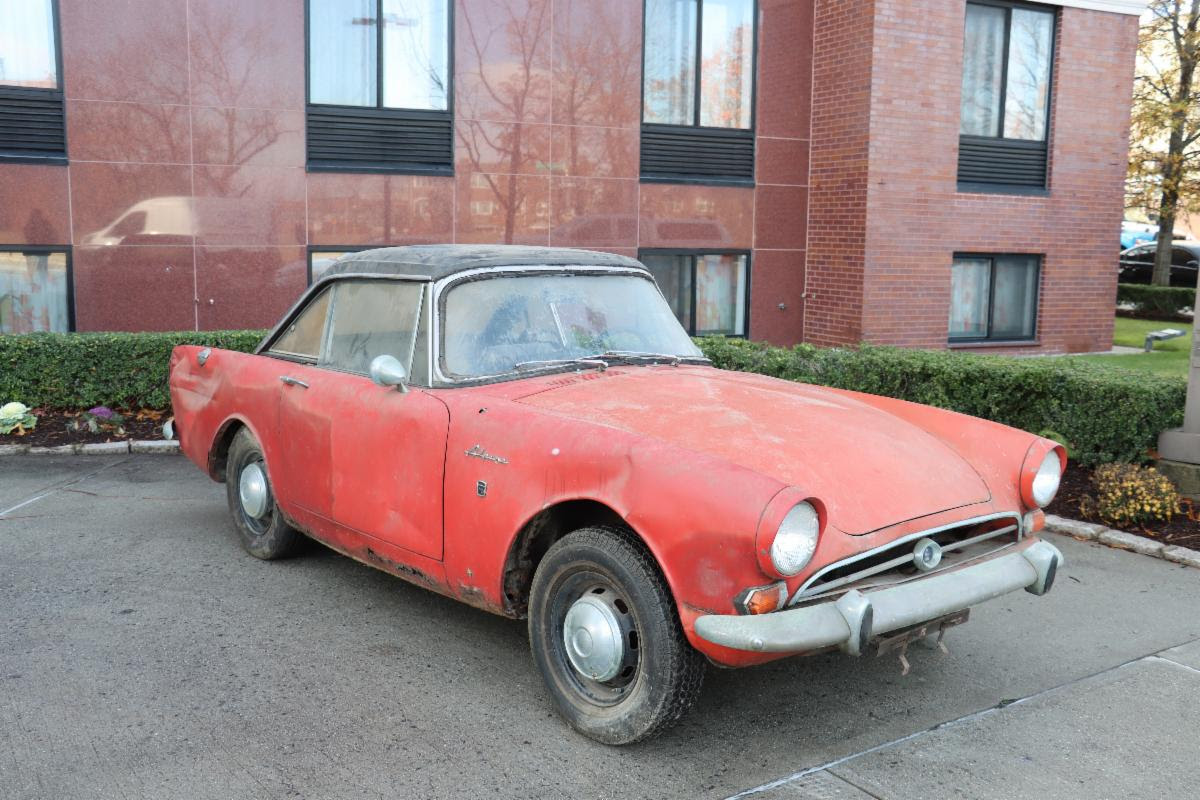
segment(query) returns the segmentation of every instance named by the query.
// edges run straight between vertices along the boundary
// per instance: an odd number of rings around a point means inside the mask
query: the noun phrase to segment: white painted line
[[[0,520],[15,511],[62,490],[91,478],[111,467],[123,463],[129,459],[125,458],[101,467],[81,476],[51,487],[47,490],[0,512]]]
[[[47,492],[24,501],[0,512],[0,519],[12,512],[29,505],[49,495],[52,492]]]

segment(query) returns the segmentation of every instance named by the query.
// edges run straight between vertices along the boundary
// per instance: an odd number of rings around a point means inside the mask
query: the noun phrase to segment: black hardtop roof
[[[366,274],[395,275],[436,280],[459,273],[482,268],[514,266],[597,266],[630,268],[645,271],[645,267],[635,259],[615,254],[576,249],[511,245],[451,245],[423,245],[381,248],[352,253],[340,258],[328,267],[321,279],[344,274]]]

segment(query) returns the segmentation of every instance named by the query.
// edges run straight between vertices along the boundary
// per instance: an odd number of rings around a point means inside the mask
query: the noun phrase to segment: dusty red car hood
[[[826,503],[832,525],[847,533],[862,534],[917,517],[990,500],[988,487],[971,465],[939,439],[912,424],[844,394],[817,387],[748,374],[689,367],[639,367],[565,378],[520,398],[521,402],[584,420],[602,423],[719,457],[802,488]]]

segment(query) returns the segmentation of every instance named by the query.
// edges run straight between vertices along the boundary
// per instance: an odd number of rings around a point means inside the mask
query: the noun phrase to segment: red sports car
[[[901,401],[714,369],[687,336],[643,265],[628,257],[574,250],[512,247],[421,246],[364,251],[341,258],[310,288],[252,354],[182,345],[171,356],[171,389],[178,440],[188,457],[226,487],[233,522],[247,552],[265,560],[290,555],[305,535],[371,566],[492,612],[527,620],[533,657],[558,710],[575,729],[602,742],[621,745],[651,736],[680,718],[697,697],[707,660],[731,668],[837,648],[851,655],[895,649],[961,621],[971,605],[1020,588],[1038,595],[1049,591],[1063,556],[1037,535],[1066,461],[1057,443],[986,421]]]

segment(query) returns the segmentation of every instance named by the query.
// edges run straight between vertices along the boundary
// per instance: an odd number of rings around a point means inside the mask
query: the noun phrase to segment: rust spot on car
[[[371,565],[414,583],[429,587],[438,588],[439,584],[431,577],[422,571],[411,566],[388,559],[375,551],[368,546],[364,552],[364,559]]]

